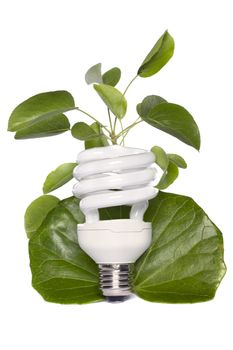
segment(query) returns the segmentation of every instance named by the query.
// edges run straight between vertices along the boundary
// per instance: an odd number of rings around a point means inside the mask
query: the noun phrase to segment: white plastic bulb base
[[[80,247],[99,265],[100,273],[100,287],[104,296],[110,301],[121,301],[127,298],[131,293],[131,279],[132,265],[145,251],[151,245],[151,223],[149,223],[133,219],[119,219],[115,220],[107,220],[90,223],[86,223],[78,225],[78,239]]]

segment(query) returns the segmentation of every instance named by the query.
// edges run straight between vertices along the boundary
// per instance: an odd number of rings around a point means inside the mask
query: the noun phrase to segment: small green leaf
[[[121,71],[118,67],[114,67],[103,74],[102,79],[103,79],[103,83],[107,85],[114,86],[112,87],[116,86],[119,81],[121,77]]]
[[[161,189],[165,189],[168,187],[175,181],[179,174],[179,170],[177,166],[174,163],[170,162],[169,162],[168,166],[156,187],[157,188],[161,190]]]
[[[108,141],[102,130],[102,129],[99,123],[96,122],[89,126],[94,130],[94,131],[96,135],[92,139],[88,140],[85,141],[85,149],[87,149],[97,147],[104,147],[109,145]]]
[[[166,152],[160,147],[158,146],[154,146],[153,148],[152,146],[151,152],[153,152],[155,156],[155,163],[160,166],[160,167],[162,170],[166,170],[168,166],[169,162]]]
[[[181,168],[185,168],[183,169],[187,168],[187,164],[185,160],[180,156],[176,154],[167,154],[169,160],[179,167]]]
[[[170,59],[173,55],[174,51],[174,41],[170,34],[166,30],[165,33],[161,36],[147,56],[141,65],[138,71],[138,75],[141,77],[149,77],[153,75],[159,71]]]
[[[86,140],[92,139],[99,136],[89,125],[83,122],[79,122],[75,124],[74,124],[71,130],[72,136],[78,139],[83,141]]]
[[[15,139],[24,139],[35,138],[53,136],[63,133],[70,129],[70,124],[68,119],[65,115],[61,114],[60,115],[50,116],[43,120],[34,120],[30,125],[20,129],[20,130],[16,132],[15,137]]]
[[[101,68],[101,63],[98,63],[90,68],[86,73],[85,78],[87,84],[100,83],[104,82],[103,81],[102,79]]]
[[[148,250],[139,258],[134,266],[134,291],[139,297],[152,302],[175,303],[191,303],[207,301],[213,298],[218,287],[225,273],[226,269],[223,258],[223,244],[222,235],[220,231],[201,208],[189,197],[168,193],[159,192],[158,196],[150,201],[148,209],[144,216],[144,220],[152,223],[152,243]]]
[[[97,92],[101,98],[108,107],[112,112],[114,115],[120,119],[124,117],[126,113],[127,107],[127,102],[125,98],[121,92],[115,88],[109,85],[99,84],[101,85],[94,85],[94,87]]]
[[[81,304],[104,300],[99,288],[98,265],[82,251],[78,244],[77,233],[77,224],[84,223],[84,217],[79,206],[79,200],[72,197],[60,202],[47,216],[42,225],[32,237],[29,242],[30,265],[32,273],[32,285],[42,296],[46,301],[64,304]]]
[[[149,112],[157,105],[161,103],[163,103],[167,102],[166,100],[159,96],[154,95],[150,95],[150,96],[145,97],[142,102],[138,104],[136,108],[138,113],[140,116],[144,116],[148,115]]]
[[[151,109],[149,113],[141,116],[142,119],[151,125],[177,138],[181,141],[193,147],[198,150],[200,149],[200,135],[198,127],[196,123],[190,113],[183,107],[179,105],[170,103],[160,103]]]
[[[59,166],[47,176],[43,186],[43,193],[46,194],[62,186],[73,178],[73,171],[74,169],[77,165],[77,163],[65,163]]]
[[[57,197],[49,195],[44,195],[39,197],[30,204],[26,210],[24,218],[24,222],[25,230],[27,234],[28,238],[31,238],[33,234],[37,231],[50,211],[54,209],[59,202],[59,200]]]
[[[65,91],[52,91],[54,92],[49,92],[38,94],[30,98],[23,102],[15,108],[10,117],[8,124],[8,131],[18,131],[19,129],[31,126],[30,123],[35,121],[44,120],[52,116],[58,116],[65,112],[74,108],[74,100],[72,96],[69,92]]]

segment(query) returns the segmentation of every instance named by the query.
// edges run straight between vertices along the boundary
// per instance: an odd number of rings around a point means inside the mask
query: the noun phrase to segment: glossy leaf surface
[[[98,267],[79,247],[77,239],[77,224],[83,222],[84,218],[79,208],[79,201],[74,198],[69,198],[61,202],[51,211],[41,226],[29,241],[30,264],[32,273],[32,285],[43,297],[47,301],[66,304],[78,303],[79,304],[103,300],[98,287],[99,280],[98,275]]]
[[[167,102],[165,99],[159,96],[155,95],[150,95],[146,97],[145,97],[142,102],[137,105],[137,111],[140,116],[144,116],[148,115],[151,110],[157,105],[161,103],[163,103]]]
[[[91,126],[83,122],[79,122],[75,124],[74,124],[71,130],[72,136],[78,139],[83,141],[91,139],[98,136]]]
[[[104,134],[101,127],[99,123],[95,122],[89,126],[92,128],[95,133],[95,136],[91,139],[85,141],[85,149],[87,149],[95,147],[104,147],[109,145],[108,140]]]
[[[185,303],[205,301],[213,298],[216,290],[225,272],[225,266],[223,260],[223,246],[221,233],[204,212],[191,198],[174,194],[160,192],[156,198],[150,201],[145,217],[145,221],[152,222],[153,234],[152,245],[135,264],[133,283],[135,293],[140,297],[149,301],[173,303]],[[79,208],[79,202],[76,198],[72,197],[59,203],[48,215],[40,227],[30,240],[29,249],[34,288],[43,296],[45,300],[60,303],[85,303],[102,300],[98,283],[98,267],[79,247],[77,241],[76,225],[83,222],[84,218]],[[129,218],[129,206],[100,209],[101,220],[124,218]]]
[[[87,84],[100,83],[104,82],[103,81],[102,79],[101,68],[101,63],[99,63],[93,66],[89,69],[88,70],[85,75],[85,79]]]
[[[222,234],[205,213],[191,198],[174,194],[160,192],[156,198],[150,201],[150,204],[145,216],[146,221],[152,222],[153,232],[153,242],[151,246],[137,262],[135,265],[134,282],[134,291],[140,297],[146,300],[155,302],[176,303],[191,303],[205,301],[212,299],[221,280],[225,273],[225,265],[223,259],[223,247]]]
[[[109,85],[100,84],[98,85],[94,85],[94,87],[97,92],[101,98],[114,115],[120,119],[124,117],[126,113],[127,107],[127,102],[125,98],[121,92],[115,88]]]
[[[46,178],[46,179],[43,186],[43,193],[45,194],[50,192],[62,186],[73,178],[73,171],[74,169],[77,165],[77,163],[64,163],[57,167],[54,171],[50,172]]]
[[[103,79],[103,83],[107,85],[114,86],[112,87],[116,86],[119,81],[121,77],[121,71],[118,67],[114,67],[103,74],[102,79]]]
[[[69,92],[65,91],[55,91],[51,92],[47,92],[38,94],[30,98],[23,102],[15,108],[10,117],[8,124],[8,131],[17,131],[22,128],[31,126],[31,122],[33,122],[37,119],[40,120],[44,120],[50,116],[58,116],[68,110],[74,108],[74,100],[72,96]]]
[[[178,166],[178,167],[186,169],[184,168],[187,168],[187,164],[185,160],[180,156],[176,154],[167,154],[169,160]]]
[[[148,123],[156,128],[161,130],[175,137],[181,141],[193,147],[198,150],[200,149],[200,135],[198,127],[196,123],[190,113],[183,107],[179,105],[171,103],[161,103],[153,107],[149,112],[145,114],[141,114],[141,118]]]
[[[149,77],[153,75],[159,71],[170,59],[173,55],[174,51],[174,41],[170,34],[166,30],[165,33],[161,36],[147,56],[141,65],[138,71],[138,75],[141,77]]]
[[[61,114],[60,115],[56,115],[48,116],[46,119],[42,120],[35,120],[31,122],[29,126],[24,127],[17,131],[16,130],[15,139],[27,139],[44,137],[53,136],[60,134],[69,130],[70,128],[70,124],[68,119],[65,115]]]
[[[43,195],[34,200],[28,207],[25,213],[24,220],[25,231],[26,231],[28,237],[30,238],[36,231],[41,225],[50,211],[56,207],[60,200],[57,197],[49,195]]]

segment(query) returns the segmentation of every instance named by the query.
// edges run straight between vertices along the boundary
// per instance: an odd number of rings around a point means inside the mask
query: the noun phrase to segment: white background
[[[1,2],[0,16],[1,50],[0,58],[1,114],[1,246],[0,261],[1,273],[0,302],[1,332],[0,342],[2,349],[120,349],[143,349],[153,348],[161,350],[233,349],[232,333],[232,270],[233,266],[232,257],[232,145],[232,64],[233,60],[232,39],[233,31],[231,1],[196,1],[137,0],[131,1],[84,0],[48,1],[7,0]],[[160,145],[168,152],[176,152],[184,156],[188,163],[188,169],[183,171],[175,184],[171,186],[170,191],[192,196],[206,211],[223,232],[225,241],[225,255],[228,271],[213,301],[191,305],[177,305],[155,304],[135,298],[125,303],[114,305],[105,303],[67,306],[47,303],[32,289],[26,238],[23,227],[23,215],[28,203],[41,194],[41,186],[48,172],[63,162],[74,161],[77,153],[82,149],[82,145],[67,133],[53,138],[15,141],[12,134],[6,132],[8,117],[15,106],[28,97],[43,91],[66,89],[74,95],[77,105],[104,119],[105,109],[91,87],[85,85],[84,73],[93,64],[103,62],[104,71],[114,66],[120,66],[123,73],[119,88],[123,89],[136,72],[142,60],[165,29],[169,29],[176,42],[175,56],[162,71],[149,79],[137,79],[127,95],[129,102],[129,120],[135,120],[135,104],[148,94],[158,94],[170,101],[183,105],[193,114],[200,128],[202,136],[202,145],[200,153],[173,138],[146,125],[137,127],[128,137],[128,145],[150,149],[154,145]],[[55,193],[60,198],[71,195],[71,183]],[[70,113],[71,121],[86,120],[77,112]]]

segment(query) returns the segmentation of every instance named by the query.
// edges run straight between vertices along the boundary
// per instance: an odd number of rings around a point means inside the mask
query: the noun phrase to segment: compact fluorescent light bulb
[[[73,188],[73,193],[76,197],[81,198],[80,207],[86,218],[86,223],[78,225],[78,241],[81,248],[99,265],[100,273],[100,287],[104,296],[112,301],[125,299],[130,293],[130,276],[131,266],[145,251],[151,245],[151,224],[142,220],[148,205],[148,200],[156,196],[158,192],[153,183],[156,177],[155,158],[154,153],[139,149],[114,145],[112,146],[92,148],[79,153],[77,159],[78,166],[74,170],[74,176],[78,181]],[[123,205],[131,206],[130,219],[118,219],[100,220],[98,209],[118,206]]]

